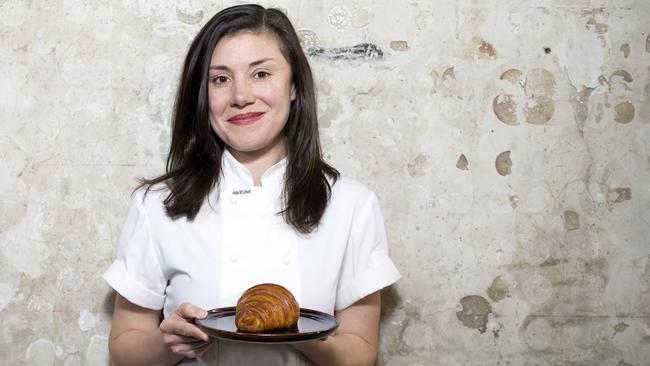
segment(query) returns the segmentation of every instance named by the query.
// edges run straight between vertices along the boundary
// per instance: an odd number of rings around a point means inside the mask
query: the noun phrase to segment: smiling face
[[[244,31],[220,38],[213,52],[210,65],[208,94],[210,123],[214,131],[224,142],[235,158],[271,156],[280,159],[286,155],[286,149],[283,130],[288,118],[291,101],[295,99],[295,89],[293,84],[291,67],[282,53],[277,39],[270,34]]]

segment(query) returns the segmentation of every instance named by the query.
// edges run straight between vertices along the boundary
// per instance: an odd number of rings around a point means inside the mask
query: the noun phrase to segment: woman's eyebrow
[[[249,67],[252,67],[257,66],[268,61],[272,61],[274,59],[270,58],[265,58],[258,60],[254,61],[249,64]],[[225,65],[210,65],[209,69],[230,71],[229,67]]]

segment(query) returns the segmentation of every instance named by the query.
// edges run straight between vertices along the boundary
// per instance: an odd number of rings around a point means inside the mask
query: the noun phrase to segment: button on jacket
[[[401,277],[389,257],[383,221],[376,195],[352,179],[342,177],[333,186],[330,201],[318,228],[309,234],[300,234],[284,221],[281,214],[282,192],[286,159],[269,168],[261,177],[262,187],[256,187],[247,168],[226,151],[222,161],[222,175],[219,186],[208,196],[195,220],[180,219],[172,220],[165,213],[163,202],[168,192],[162,187],[153,187],[146,195],[143,190],[136,191],[119,242],[117,258],[103,275],[108,284],[129,301],[146,308],[162,309],[165,317],[185,301],[207,309],[235,305],[242,292],[255,284],[271,282],[282,285],[293,293],[300,306],[332,314],[349,306],[369,294],[397,281]],[[311,365],[306,358],[288,345],[255,345],[235,342],[219,341],[200,359],[185,360],[182,364],[211,365],[241,365],[254,364],[275,365]]]

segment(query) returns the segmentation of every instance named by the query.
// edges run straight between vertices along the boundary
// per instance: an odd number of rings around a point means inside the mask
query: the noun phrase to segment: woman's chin
[[[286,148],[284,139],[272,142],[262,141],[264,142],[256,141],[231,141],[227,145],[228,148],[233,155],[241,154],[252,155],[264,155],[268,154],[273,155],[279,155],[284,156],[286,152]]]

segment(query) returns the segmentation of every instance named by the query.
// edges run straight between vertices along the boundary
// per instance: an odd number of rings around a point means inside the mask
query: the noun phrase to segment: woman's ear
[[[296,92],[295,85],[293,82],[291,85],[291,92],[290,97],[291,101],[294,101],[296,98]]]

